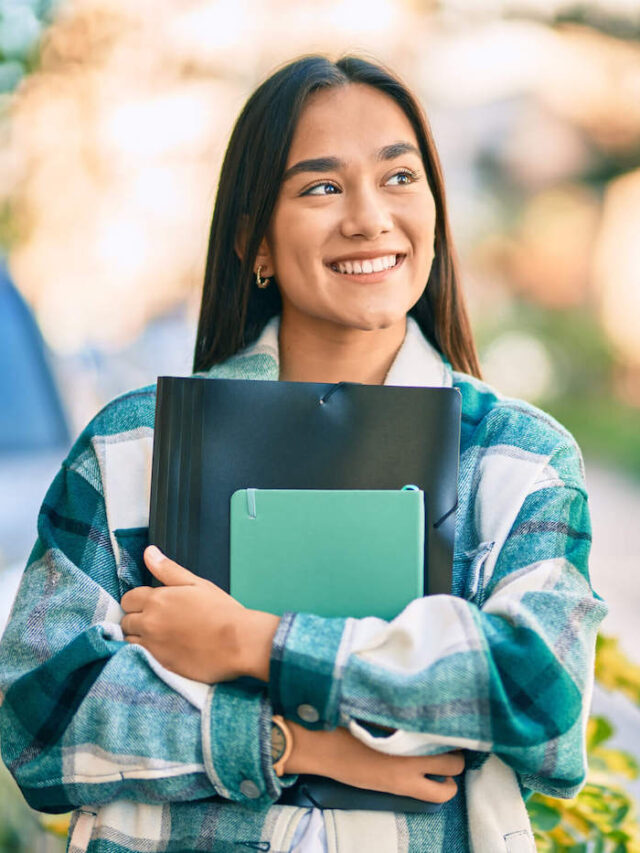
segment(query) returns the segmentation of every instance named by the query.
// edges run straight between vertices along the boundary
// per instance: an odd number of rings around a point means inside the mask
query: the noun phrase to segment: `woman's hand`
[[[153,545],[143,552],[148,570],[166,586],[154,588],[145,586],[132,589],[122,597],[121,605],[125,612],[121,625],[126,641],[142,645],[165,667],[183,676],[208,683],[232,680],[247,674],[268,681],[271,645],[279,620],[277,616],[247,609],[231,596],[214,584],[197,576],[165,556]]]
[[[379,752],[363,744],[345,729],[340,727],[332,731],[312,731],[288,720],[287,725],[291,728],[294,746],[284,769],[286,773],[308,773],[326,776],[352,786],[410,797],[427,802],[441,803],[452,799],[457,791],[457,784],[454,778],[464,770],[464,759],[461,752],[451,752],[433,756],[394,756]],[[446,777],[442,783],[424,777],[426,773]]]

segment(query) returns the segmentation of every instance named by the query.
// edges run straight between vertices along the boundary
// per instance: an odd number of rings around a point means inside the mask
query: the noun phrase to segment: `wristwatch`
[[[285,765],[293,749],[293,739],[292,734],[283,717],[279,715],[272,716],[271,740],[271,748],[273,767],[276,774],[279,778],[283,775]]]

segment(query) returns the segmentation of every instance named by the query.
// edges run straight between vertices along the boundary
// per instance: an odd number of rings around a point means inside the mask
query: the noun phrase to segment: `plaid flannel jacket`
[[[457,796],[435,815],[324,811],[329,852],[344,853],[359,851],[513,853],[535,850],[522,795],[528,788],[561,797],[575,796],[586,775],[584,732],[591,694],[595,634],[606,609],[589,582],[590,524],[580,452],[571,436],[552,418],[522,401],[504,398],[479,380],[450,370],[409,317],[406,338],[387,377],[387,385],[454,385],[462,394],[462,433],[453,593],[414,600],[396,619],[328,619],[302,613],[283,616],[273,645],[271,682],[263,691],[229,683],[208,686],[170,673],[140,646],[123,642],[120,600],[125,591],[146,581],[142,557],[147,531],[155,387],[130,392],[108,404],[79,436],[47,493],[39,515],[38,532],[0,648],[0,740],[3,758],[31,807],[51,813],[73,811],[68,849],[73,852],[241,850],[287,851],[305,809],[272,804],[295,777],[276,778],[270,762],[270,720],[273,706],[309,728],[344,726],[373,748],[400,755],[430,754],[457,747],[467,750],[467,768]],[[273,318],[257,343],[207,373],[212,377],[278,379],[277,318]],[[387,737],[374,736],[368,722],[398,729]],[[320,719],[311,724],[307,707],[312,706]]]

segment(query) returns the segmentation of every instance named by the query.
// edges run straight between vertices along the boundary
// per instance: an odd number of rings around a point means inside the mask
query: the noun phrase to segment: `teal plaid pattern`
[[[119,601],[126,590],[149,580],[142,562],[149,493],[137,485],[136,465],[148,471],[155,407],[154,386],[126,394],[107,405],[79,436],[46,494],[38,519],[38,532],[0,648],[0,742],[3,759],[32,808],[54,813],[74,810],[68,850],[107,853],[130,851],[262,850],[287,851],[303,809],[273,805],[293,777],[276,778],[270,762],[270,719],[274,707],[307,727],[348,726],[355,735],[381,749],[399,754],[430,754],[457,747],[466,749],[469,779],[494,755],[515,772],[521,791],[534,790],[561,797],[575,796],[586,775],[584,733],[591,689],[595,635],[606,608],[589,584],[588,565],[591,534],[581,455],[572,437],[552,418],[522,401],[504,398],[486,384],[437,362],[462,396],[462,434],[453,595],[415,600],[392,623],[377,619],[326,619],[310,614],[284,614],[273,647],[270,684],[262,689],[237,684],[203,685],[168,672],[141,647],[123,642]],[[461,783],[458,795],[436,815],[388,815],[396,852],[477,851],[470,786]],[[211,377],[277,379],[278,354],[258,345],[208,372]],[[321,719],[312,724],[297,716],[300,705],[313,705]],[[375,723],[401,730],[387,739],[374,736]],[[119,491],[118,481],[129,476],[133,486]]]

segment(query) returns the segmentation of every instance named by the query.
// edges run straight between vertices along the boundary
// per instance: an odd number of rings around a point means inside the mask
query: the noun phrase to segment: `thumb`
[[[194,585],[198,582],[199,578],[187,569],[167,557],[155,546],[151,545],[146,548],[144,552],[144,559],[147,566],[154,576],[162,583],[169,586],[174,585]]]

